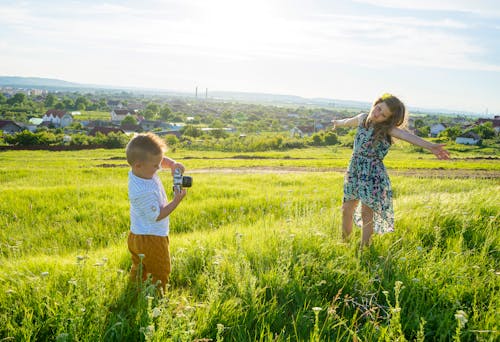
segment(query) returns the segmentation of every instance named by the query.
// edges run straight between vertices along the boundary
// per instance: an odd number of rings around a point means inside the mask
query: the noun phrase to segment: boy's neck
[[[152,178],[152,177],[150,178],[146,177],[142,175],[141,175],[140,171],[134,168],[131,168],[131,173],[132,171],[133,175],[139,178],[147,180],[151,180]]]

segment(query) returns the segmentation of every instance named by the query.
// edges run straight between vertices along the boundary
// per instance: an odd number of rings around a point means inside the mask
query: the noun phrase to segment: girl
[[[362,236],[361,247],[368,245],[374,230],[379,233],[393,231],[394,217],[391,185],[383,161],[392,142],[392,137],[398,138],[429,150],[439,159],[449,159],[449,152],[443,148],[443,145],[431,143],[399,128],[405,121],[406,110],[404,104],[397,98],[390,94],[385,94],[374,102],[368,115],[362,113],[354,117],[341,120],[332,120],[334,128],[344,126],[352,127],[359,126],[354,141],[353,153],[344,180],[344,193],[342,211],[342,233],[344,240],[348,240],[352,230],[353,215],[357,225],[362,226]]]

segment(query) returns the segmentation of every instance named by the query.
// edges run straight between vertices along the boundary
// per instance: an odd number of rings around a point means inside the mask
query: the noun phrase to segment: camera
[[[176,190],[179,191],[184,187],[191,187],[192,185],[192,177],[188,176],[183,176],[181,169],[177,168],[174,170],[173,183],[173,187],[174,193]]]

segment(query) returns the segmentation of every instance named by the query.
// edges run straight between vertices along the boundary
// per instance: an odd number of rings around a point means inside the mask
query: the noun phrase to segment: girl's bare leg
[[[361,213],[363,224],[362,230],[362,234],[361,247],[367,246],[369,245],[371,241],[371,237],[373,233],[373,210],[369,207],[363,204],[362,203]]]
[[[353,218],[354,212],[358,203],[358,200],[351,200],[343,203],[342,210],[342,236],[344,241],[348,241],[350,235],[352,231],[353,222]]]

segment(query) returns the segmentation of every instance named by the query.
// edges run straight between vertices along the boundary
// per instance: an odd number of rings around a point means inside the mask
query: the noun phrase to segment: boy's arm
[[[334,127],[332,128],[334,129],[337,127],[355,127],[359,125],[360,123],[361,118],[366,114],[362,113],[361,113],[356,116],[349,118],[337,120],[338,119],[334,119],[331,121]]]
[[[439,159],[449,159],[450,154],[447,150],[443,148],[445,144],[436,144],[425,140],[419,137],[404,130],[395,127],[390,130],[389,134],[394,137],[403,140],[420,147],[428,149],[431,152]]]
[[[174,211],[185,196],[187,192],[186,193],[186,189],[182,189],[179,191],[175,191],[173,200],[170,202],[165,206],[160,209],[160,212],[156,220],[156,221],[160,221],[168,216]]]
[[[179,168],[179,170],[180,168],[183,174],[185,170],[184,164],[179,163],[172,159],[165,156],[164,156],[161,163],[162,168],[170,168],[172,172],[172,176],[173,174],[175,169]]]

